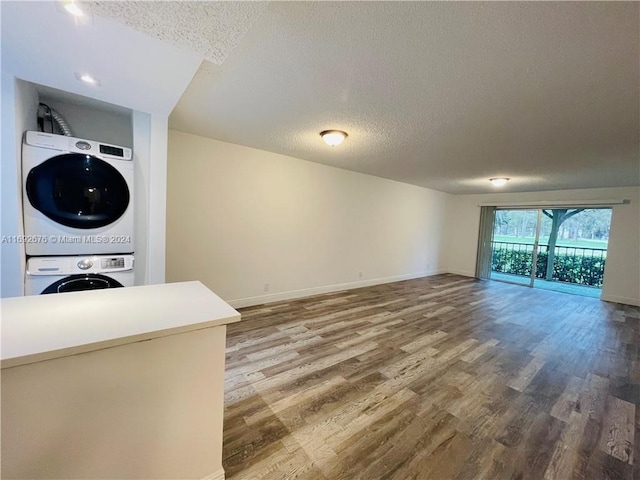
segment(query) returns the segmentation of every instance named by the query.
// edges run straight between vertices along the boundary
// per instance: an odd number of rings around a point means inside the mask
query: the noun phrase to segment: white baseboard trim
[[[475,272],[460,270],[453,269],[449,269],[448,268],[447,273],[459,275],[469,277],[475,277]]]
[[[622,297],[621,296],[609,295],[602,293],[600,299],[604,301],[623,304],[635,306],[640,306],[640,299],[636,298]]]
[[[221,468],[221,469],[203,478],[202,480],[225,480],[225,473],[223,468]]]
[[[241,308],[283,301],[353,289],[419,278],[448,273],[468,277],[475,277],[475,272],[463,270],[451,269],[440,269],[442,270],[426,271],[389,277],[379,278],[303,289],[250,297],[227,301],[228,304],[235,308]],[[600,299],[604,301],[635,306],[640,306],[640,299],[613,295],[602,294]],[[202,480],[224,480],[224,471],[223,470],[220,477],[218,472]]]
[[[428,271],[401,275],[397,276],[372,279],[358,281],[297,290],[276,293],[227,301],[228,304],[235,308],[240,308],[289,300],[323,294],[382,284],[431,276],[449,272],[445,269],[442,270]]]

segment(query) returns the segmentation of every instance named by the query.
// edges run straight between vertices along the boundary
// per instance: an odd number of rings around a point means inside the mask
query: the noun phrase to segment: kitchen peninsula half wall
[[[198,281],[3,299],[0,304],[2,315],[2,439],[2,478],[194,478],[225,479],[222,464],[222,438],[226,325],[240,320],[241,315]]]

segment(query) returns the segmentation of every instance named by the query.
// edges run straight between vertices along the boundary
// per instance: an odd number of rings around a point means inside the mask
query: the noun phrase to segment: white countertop
[[[199,329],[232,323],[240,321],[240,314],[201,283],[187,282],[32,296],[0,299],[1,325],[1,369],[36,362]]]

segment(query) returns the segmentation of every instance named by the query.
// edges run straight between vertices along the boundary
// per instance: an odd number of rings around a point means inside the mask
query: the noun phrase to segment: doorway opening
[[[494,211],[491,241],[491,265],[489,278],[539,288],[598,298],[601,294],[606,260],[612,208],[565,208],[517,209],[499,208]]]

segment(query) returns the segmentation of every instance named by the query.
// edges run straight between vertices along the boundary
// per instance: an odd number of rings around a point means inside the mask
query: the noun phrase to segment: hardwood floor
[[[228,328],[223,463],[229,479],[369,479],[640,479],[640,309],[582,297],[450,275],[431,277],[244,309],[241,322]]]

